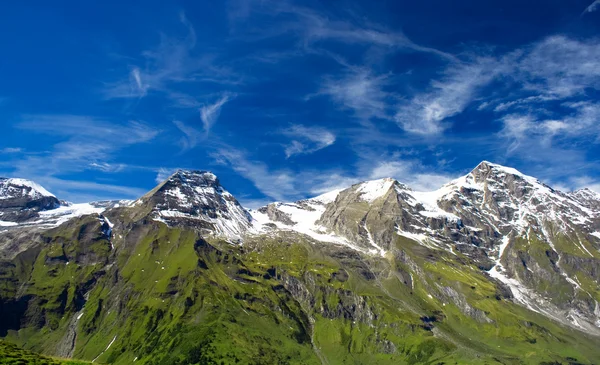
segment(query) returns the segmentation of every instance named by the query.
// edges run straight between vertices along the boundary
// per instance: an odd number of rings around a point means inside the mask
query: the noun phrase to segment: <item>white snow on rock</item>
[[[154,219],[169,224],[173,223],[173,219],[184,219],[194,221],[200,221],[208,223],[214,227],[213,234],[236,240],[241,239],[251,226],[251,218],[249,214],[237,201],[233,196],[220,185],[217,178],[213,173],[204,171],[188,171],[180,170],[175,173],[161,185],[154,194],[163,194],[165,201],[157,203],[154,209]],[[140,203],[146,199],[151,199],[152,195],[139,199]]]
[[[0,221],[0,227],[7,227],[18,226],[19,224],[15,222]]]
[[[66,205],[52,210],[42,211],[39,212],[41,218],[37,221],[33,222],[33,224],[39,224],[53,226],[57,226],[72,219],[86,215],[97,214],[101,214],[107,208],[94,206],[90,203],[83,203],[81,204],[73,204],[66,206]]]
[[[426,217],[441,218],[446,218],[455,221],[459,220],[458,216],[452,213],[442,210],[438,205],[438,200],[449,192],[449,189],[445,188],[431,192],[411,192],[412,196],[414,197],[416,202],[420,203],[424,208],[424,210],[420,211],[419,214]]]
[[[365,250],[355,245],[343,237],[327,231],[325,227],[318,225],[317,222],[325,211],[327,204],[335,200],[341,190],[336,190],[317,197],[300,201],[296,203],[274,203],[277,209],[281,212],[285,213],[291,220],[294,224],[288,224],[278,221],[271,220],[268,215],[257,210],[251,210],[249,211],[253,219],[253,228],[251,233],[256,234],[265,234],[271,231],[270,226],[274,225],[279,229],[285,231],[290,231],[305,235],[317,241],[338,244],[350,247],[359,251],[365,252]]]
[[[364,201],[371,203],[377,199],[385,195],[396,181],[391,178],[383,178],[385,179],[374,180],[365,182],[360,184],[357,191],[362,194],[361,197]]]
[[[33,199],[37,199],[43,197],[56,197],[40,185],[32,181],[19,178],[0,178],[0,199],[5,199],[18,198],[27,196]]]

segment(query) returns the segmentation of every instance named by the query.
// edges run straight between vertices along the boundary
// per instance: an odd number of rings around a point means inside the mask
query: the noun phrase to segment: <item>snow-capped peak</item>
[[[56,197],[40,185],[30,180],[18,178],[0,178],[0,199],[24,198],[26,197],[30,199],[39,199],[45,197]]]
[[[179,170],[137,202],[149,201],[153,206],[153,215],[156,220],[164,221],[169,224],[176,224],[183,221],[192,222],[199,227],[230,238],[240,238],[251,225],[251,217],[232,195],[222,187],[216,175],[207,171],[197,171]]]
[[[368,181],[358,184],[357,189],[358,192],[361,193],[361,199],[369,203],[373,202],[377,199],[385,195],[392,187],[397,181],[392,178],[385,178],[381,179]]]

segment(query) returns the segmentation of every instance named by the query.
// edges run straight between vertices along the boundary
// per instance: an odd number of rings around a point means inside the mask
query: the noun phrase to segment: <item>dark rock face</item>
[[[251,224],[251,218],[249,214],[230,193],[223,188],[215,175],[206,171],[178,171],[172,176],[134,204],[150,205],[152,212],[152,217],[166,222],[172,225],[193,225],[200,229],[211,231],[233,237],[241,237]]]
[[[0,221],[20,223],[37,218],[39,211],[54,209],[60,206],[60,201],[40,186],[27,180],[21,179],[16,179],[0,178]]]

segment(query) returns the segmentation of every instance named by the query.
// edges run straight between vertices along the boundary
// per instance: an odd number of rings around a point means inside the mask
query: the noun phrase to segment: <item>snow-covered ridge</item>
[[[600,203],[600,194],[587,190],[566,194],[556,191],[540,182],[536,178],[523,174],[515,169],[484,161],[468,174],[457,179],[432,192],[418,192],[392,178],[379,179],[356,184],[348,188],[359,194],[359,199],[370,205],[394,188],[398,194],[421,218],[416,219],[427,226],[423,219],[440,219],[459,223],[465,214],[478,217],[499,232],[508,227],[515,227],[519,234],[527,234],[532,223],[547,219],[561,222],[569,218],[577,224],[586,224],[592,215],[598,214],[581,201],[595,199]],[[316,224],[325,210],[327,204],[334,203],[343,189],[335,190],[313,198],[293,203],[277,203],[277,209],[288,215],[295,224],[292,228],[283,222],[266,221],[264,213],[244,209],[231,194],[222,187],[216,175],[208,171],[195,171],[179,170],[148,194],[134,202],[133,207],[154,196],[154,218],[168,223],[181,219],[207,222],[212,225],[216,234],[232,238],[241,238],[248,233],[261,232],[268,222],[283,229],[291,229],[314,235],[315,239],[332,242],[339,242],[341,237],[332,237]],[[100,214],[107,208],[97,204],[75,204],[41,212],[38,220],[32,223],[40,224],[44,221],[59,224],[76,217],[88,214]],[[22,179],[1,179],[0,188],[14,185],[23,187],[28,195],[54,196],[38,184]],[[0,215],[1,227],[15,226],[13,222],[3,221]],[[540,206],[547,206],[544,212],[539,211]],[[512,191],[507,187],[509,181],[511,185]],[[468,227],[473,230],[480,230],[475,227]]]
[[[329,193],[323,194],[313,198],[299,201],[295,203],[273,203],[269,206],[256,210],[249,211],[252,217],[252,227],[250,233],[255,234],[265,234],[271,232],[274,225],[278,230],[294,232],[307,236],[319,242],[325,242],[343,245],[363,251],[345,238],[327,231],[326,227],[320,226],[317,222],[325,211],[327,204],[334,202],[341,190],[336,190]],[[286,219],[272,219],[266,211],[270,207],[285,215]]]
[[[0,178],[0,200],[16,198],[28,197],[32,199],[38,199],[44,197],[56,197],[40,185],[32,181],[19,178]]]

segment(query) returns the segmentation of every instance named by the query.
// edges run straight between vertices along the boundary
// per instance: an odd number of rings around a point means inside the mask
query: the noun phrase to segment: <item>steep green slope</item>
[[[30,351],[24,350],[12,344],[0,341],[0,364],[5,365],[21,365],[25,364],[40,365],[79,365],[90,364],[87,362],[77,361],[64,359],[60,359],[39,355]]]
[[[117,222],[110,241],[103,233],[101,220],[93,215],[75,220],[45,234],[43,245],[22,253],[13,260],[2,264],[0,274],[0,303],[3,315],[0,324],[1,334],[11,341],[41,352],[114,364],[273,364],[590,364],[600,359],[599,340],[562,326],[506,300],[507,293],[464,256],[427,248],[411,240],[398,236],[386,258],[366,256],[340,246],[310,242],[295,234],[254,237],[241,246],[210,238],[203,238],[191,229],[168,227],[162,223],[139,218],[135,211],[120,209],[111,212],[110,221]]]

